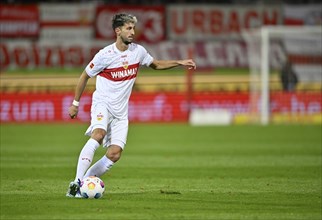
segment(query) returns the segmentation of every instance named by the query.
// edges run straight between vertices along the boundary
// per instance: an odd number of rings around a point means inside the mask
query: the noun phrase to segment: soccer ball
[[[103,181],[99,178],[95,176],[89,176],[81,181],[80,186],[80,192],[82,197],[91,199],[93,198],[97,199],[102,197],[105,190],[105,186]]]

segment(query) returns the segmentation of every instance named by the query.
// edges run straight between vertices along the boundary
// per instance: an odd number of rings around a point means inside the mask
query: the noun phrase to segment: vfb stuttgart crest
[[[124,61],[123,63],[122,61],[123,68],[126,69],[128,68],[128,61]]]
[[[97,116],[97,120],[100,121],[103,119],[104,115],[101,113],[100,112]]]

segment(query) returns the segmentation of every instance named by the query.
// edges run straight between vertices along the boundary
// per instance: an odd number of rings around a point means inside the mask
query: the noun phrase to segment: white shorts
[[[91,124],[86,131],[85,134],[86,135],[90,136],[94,129],[101,128],[99,129],[104,129],[107,133],[103,141],[103,147],[107,147],[111,145],[117,145],[124,149],[126,143],[128,130],[128,120],[126,119],[120,119],[116,118],[108,111],[107,106],[103,103],[98,103],[91,106]]]

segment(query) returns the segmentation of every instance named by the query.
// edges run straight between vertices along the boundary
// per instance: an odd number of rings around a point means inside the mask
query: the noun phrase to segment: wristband
[[[72,105],[76,106],[77,108],[79,105],[79,101],[73,100]]]

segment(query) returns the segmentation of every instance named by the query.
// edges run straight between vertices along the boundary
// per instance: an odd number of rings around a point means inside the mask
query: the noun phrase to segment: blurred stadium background
[[[321,133],[322,98],[321,93],[322,63],[321,34],[322,14],[320,1],[312,0],[283,1],[235,0],[148,0],[64,1],[2,0],[0,6],[0,214],[0,219],[85,219],[88,215],[92,219],[266,219],[321,219]],[[164,71],[157,71],[141,67],[130,102],[129,116],[131,122],[128,145],[120,163],[103,177],[107,187],[104,198],[91,202],[69,199],[65,197],[66,187],[74,175],[79,151],[88,138],[82,135],[89,123],[91,95],[95,87],[95,78],[90,81],[81,102],[80,110],[77,120],[70,120],[67,110],[73,99],[75,86],[83,69],[98,50],[115,41],[110,22],[112,15],[117,12],[127,12],[136,15],[139,21],[136,31],[136,41],[146,47],[152,55],[160,59],[179,59],[193,57],[198,67],[196,71],[190,71],[180,68]],[[298,78],[298,82],[294,90],[283,90],[280,73],[286,60],[291,61]],[[94,159],[98,160],[106,149],[99,148]],[[232,125],[228,126],[189,126],[192,125]]]
[[[1,101],[0,115],[1,123],[24,122],[60,122],[69,121],[67,109],[73,98],[73,93],[79,74],[98,50],[114,41],[114,34],[110,26],[110,21],[113,14],[119,12],[126,12],[136,15],[139,21],[136,31],[136,42],[144,45],[152,55],[159,59],[180,59],[191,57],[197,62],[198,70],[191,72],[179,68],[162,72],[141,68],[130,102],[130,121],[135,122],[189,122],[195,124],[240,124],[259,123],[258,114],[262,97],[251,89],[255,85],[250,76],[254,69],[250,64],[264,44],[260,36],[249,43],[244,33],[265,27],[277,27],[287,30],[291,27],[295,27],[299,38],[295,43],[282,32],[277,38],[269,39],[267,65],[269,69],[268,78],[261,78],[262,68],[257,74],[261,82],[266,80],[268,97],[268,120],[264,123],[308,123],[321,124],[322,101],[321,96],[321,71],[322,59],[321,32],[314,34],[313,41],[311,35],[303,30],[308,27],[321,27],[322,14],[320,1],[310,0],[287,1],[275,0],[271,1],[249,0],[235,1],[207,0],[148,1],[144,0],[114,1],[22,1],[6,0],[1,5],[0,13]],[[299,80],[294,91],[284,91],[279,74],[286,57],[290,58]],[[82,97],[78,122],[88,123],[91,93],[94,89],[94,79],[88,85],[85,95]],[[308,46],[315,49],[304,54]],[[260,56],[259,63],[266,61]]]

